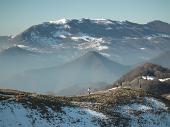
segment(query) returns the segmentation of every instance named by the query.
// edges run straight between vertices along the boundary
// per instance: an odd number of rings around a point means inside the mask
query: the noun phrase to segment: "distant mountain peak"
[[[125,72],[126,71],[128,67],[125,66],[121,64],[111,60],[108,58],[104,56],[98,52],[94,51],[89,51],[72,62],[72,63],[76,64],[75,63],[82,66],[82,65],[86,66],[87,65],[91,67],[91,66],[95,67],[100,66],[100,68],[98,69],[105,68],[106,68],[111,71],[112,70],[114,70],[113,72],[115,71],[118,73],[119,73],[120,69],[121,71],[123,68]],[[116,70],[119,70],[119,71],[117,71]]]
[[[103,56],[101,54],[96,51],[90,51],[88,52],[87,52],[83,55],[86,56]]]
[[[162,21],[156,20],[155,21],[149,22],[147,25],[154,30],[160,33],[169,34],[170,34],[170,24],[167,23]]]
[[[168,23],[158,20],[153,20],[155,21],[148,22],[148,24],[168,24]]]
[[[77,61],[81,62],[80,61],[83,63],[90,62],[98,62],[96,61],[100,62],[99,61],[103,63],[112,63],[119,64],[109,59],[98,52],[96,51],[90,51],[88,52],[87,52],[77,59]]]

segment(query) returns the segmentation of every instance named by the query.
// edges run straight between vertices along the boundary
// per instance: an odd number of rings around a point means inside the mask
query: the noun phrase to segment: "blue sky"
[[[170,23],[170,0],[0,0],[0,35],[14,35],[19,33],[31,26],[37,24],[47,21],[60,19],[63,18],[104,18],[122,21],[127,20],[138,23],[146,23],[153,20],[161,20]]]

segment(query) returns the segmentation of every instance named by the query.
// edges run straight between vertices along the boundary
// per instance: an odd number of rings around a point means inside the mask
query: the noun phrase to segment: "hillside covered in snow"
[[[44,95],[37,94],[5,89],[0,89],[0,126],[5,127],[57,127],[68,127],[72,126],[77,127],[88,127],[86,126],[94,127],[98,127],[102,126],[109,127],[118,127],[122,126],[139,127],[170,127],[170,114],[169,110],[170,102],[160,97],[157,97],[147,93],[140,89],[118,88],[108,90],[94,93],[88,95],[71,97]]]

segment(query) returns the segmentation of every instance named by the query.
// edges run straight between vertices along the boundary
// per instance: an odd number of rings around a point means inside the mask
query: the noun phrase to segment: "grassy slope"
[[[81,106],[79,105],[88,107],[87,103],[90,106],[94,104],[96,106],[92,106],[92,108],[96,110],[103,111],[106,109],[104,108],[112,107],[118,105],[134,102],[132,101],[143,101],[139,99],[139,97],[152,96],[154,95],[152,95],[147,93],[141,89],[123,88],[118,88],[116,89],[101,93],[94,93],[89,95],[79,96],[70,97],[60,96],[56,96],[46,95],[31,93],[23,92],[19,91],[9,90],[0,89],[0,94],[8,95],[10,96],[0,96],[0,100],[12,98],[16,101],[27,104],[29,106],[34,107],[47,105],[52,107],[53,108],[59,109],[59,107],[67,105],[72,106]],[[21,93],[20,97],[17,96]],[[163,98],[158,98],[161,99]]]

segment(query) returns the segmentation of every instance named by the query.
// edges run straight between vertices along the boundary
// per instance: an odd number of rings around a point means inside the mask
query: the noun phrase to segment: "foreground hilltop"
[[[156,97],[140,89],[120,88],[114,88],[101,92],[95,93],[88,95],[72,97],[67,97],[44,95],[37,94],[11,90],[1,89],[0,92],[0,126],[11,127],[21,126],[30,127],[36,127],[73,126],[79,127],[80,126],[89,126],[93,127],[104,126],[108,127],[115,126],[145,126],[166,127],[170,127],[170,114],[169,112],[170,102],[160,97]]]

